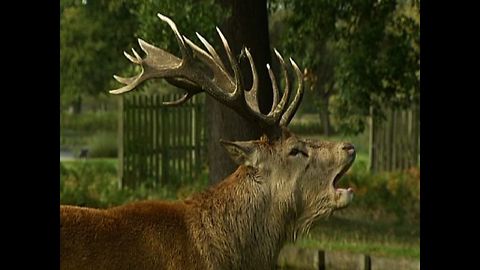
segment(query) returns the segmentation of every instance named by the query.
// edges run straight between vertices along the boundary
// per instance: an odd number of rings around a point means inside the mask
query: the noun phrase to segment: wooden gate
[[[162,101],[169,101],[179,99],[180,95],[170,95],[166,96],[137,94],[130,94],[121,96],[120,107],[121,115],[119,119],[119,177],[121,186],[133,187],[143,184],[150,188],[158,185],[183,184],[191,181],[199,176],[202,170],[202,162],[204,153],[205,133],[203,122],[203,96],[196,96],[182,106],[168,107],[161,105]]]
[[[375,117],[371,117],[370,128],[370,170],[374,172],[383,171],[391,171],[408,169],[413,166],[419,166],[420,142],[420,122],[419,107],[416,106],[409,109],[401,110],[396,110],[390,109],[386,110],[386,121]]]

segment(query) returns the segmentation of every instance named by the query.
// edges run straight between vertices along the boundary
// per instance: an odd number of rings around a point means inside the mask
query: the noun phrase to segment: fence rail
[[[203,121],[203,100],[201,96],[196,96],[187,103],[177,107],[169,107],[162,105],[162,102],[178,99],[180,95],[170,95],[166,96],[152,95],[132,94],[122,96],[120,100],[119,135],[119,158],[120,162],[119,177],[121,186],[135,187],[142,183],[148,186],[175,184],[183,184],[189,182],[198,177],[201,171],[205,141],[205,135]]]

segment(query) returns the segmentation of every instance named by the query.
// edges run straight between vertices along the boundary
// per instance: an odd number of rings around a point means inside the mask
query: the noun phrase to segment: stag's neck
[[[280,250],[291,233],[292,222],[291,203],[285,200],[280,202],[272,194],[271,187],[258,176],[256,171],[252,168],[240,166],[235,172],[222,182],[188,201],[195,209],[191,222],[193,237],[197,238],[200,252],[210,261],[212,267],[225,266],[229,269],[235,269],[239,266],[254,269],[266,269],[275,265]]]

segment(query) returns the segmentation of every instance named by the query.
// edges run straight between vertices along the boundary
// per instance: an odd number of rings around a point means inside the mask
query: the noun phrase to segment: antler
[[[125,52],[125,56],[133,63],[141,66],[141,73],[128,79],[114,75],[114,78],[125,86],[115,90],[110,90],[111,94],[121,94],[132,90],[145,81],[152,78],[165,78],[168,82],[185,90],[186,94],[178,100],[163,103],[168,106],[174,106],[182,104],[198,93],[205,92],[220,102],[233,109],[247,119],[257,121],[264,127],[274,127],[287,126],[298,108],[303,95],[303,77],[302,73],[293,59],[289,59],[296,74],[298,87],[293,101],[287,106],[290,96],[290,89],[286,65],[283,58],[276,49],[275,54],[279,60],[285,80],[285,89],[279,102],[279,91],[275,77],[269,65],[267,67],[272,84],[274,95],[273,104],[269,113],[265,115],[260,112],[256,96],[258,89],[258,75],[250,51],[246,47],[245,52],[250,64],[253,78],[253,83],[251,89],[245,89],[242,83],[239,65],[232,53],[226,39],[218,27],[216,29],[221,39],[233,72],[233,76],[228,72],[216,51],[200,34],[195,33],[207,50],[203,50],[179,32],[174,22],[169,18],[161,14],[157,14],[160,19],[168,24],[173,31],[179,45],[182,59],[181,59],[140,39],[137,40],[141,48],[146,54],[146,58],[141,58],[137,52],[132,48],[133,56]],[[202,64],[207,67],[208,71],[194,62],[194,55]]]

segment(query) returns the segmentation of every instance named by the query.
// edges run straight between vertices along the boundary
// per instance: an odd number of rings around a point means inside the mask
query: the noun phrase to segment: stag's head
[[[164,78],[170,83],[187,91],[181,99],[163,104],[173,106],[181,105],[196,94],[204,92],[231,108],[248,120],[255,122],[264,130],[266,135],[259,140],[238,142],[221,141],[237,164],[251,168],[257,172],[255,177],[258,182],[269,188],[271,194],[281,202],[290,202],[294,208],[297,230],[305,230],[319,217],[330,214],[336,209],[346,207],[354,197],[351,189],[338,188],[337,184],[342,175],[349,169],[355,158],[355,148],[351,143],[318,141],[299,138],[288,131],[287,127],[299,106],[303,95],[303,78],[302,73],[293,59],[289,60],[296,76],[297,87],[293,99],[286,64],[279,52],[275,50],[285,82],[285,88],[281,94],[274,75],[268,64],[267,67],[272,84],[273,94],[273,104],[267,115],[260,112],[257,100],[258,80],[257,71],[248,48],[244,52],[250,64],[253,84],[249,89],[244,87],[241,77],[239,65],[221,31],[217,29],[228,57],[232,75],[215,50],[200,34],[196,34],[207,50],[202,49],[185,37],[181,35],[173,21],[164,15],[158,14],[159,18],[168,24],[173,31],[180,47],[181,59],[140,39],[138,43],[147,56],[143,58],[132,48],[133,56],[125,52],[125,56],[132,62],[141,66],[141,73],[133,77],[125,78],[114,76],[114,78],[126,86],[109,92],[115,94],[121,94],[132,90],[145,81],[152,78]]]
[[[221,141],[237,164],[253,168],[255,172],[255,180],[268,187],[278,203],[287,203],[295,212],[295,231],[302,233],[309,229],[310,225],[320,217],[330,215],[334,210],[346,207],[353,198],[353,192],[351,188],[346,189],[338,187],[338,183],[343,174],[351,167],[356,155],[354,147],[351,143],[319,141],[299,138],[284,128],[281,137],[275,140],[271,140],[264,136],[259,140],[236,142]]]

